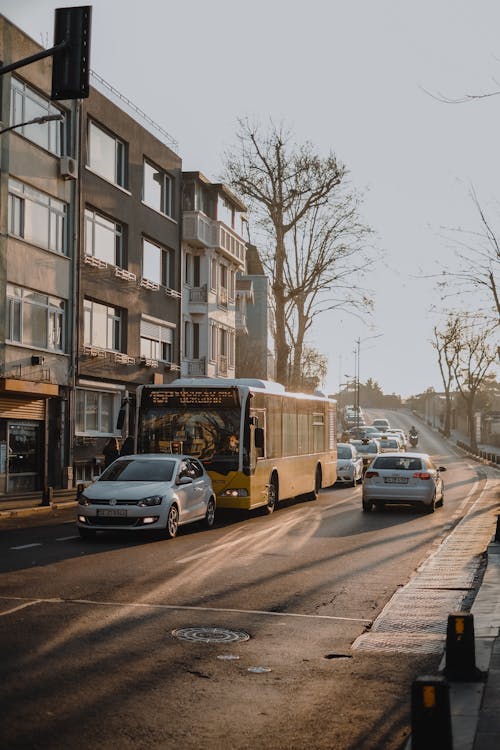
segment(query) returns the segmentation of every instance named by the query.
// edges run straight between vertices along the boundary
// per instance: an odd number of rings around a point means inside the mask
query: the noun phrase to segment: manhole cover
[[[223,628],[213,627],[190,627],[177,629],[172,631],[172,635],[177,638],[183,640],[207,643],[224,643],[242,641],[246,641],[250,639],[250,635],[243,631],[231,630]]]

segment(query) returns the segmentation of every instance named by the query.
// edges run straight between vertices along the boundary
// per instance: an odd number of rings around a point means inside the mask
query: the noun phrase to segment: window
[[[61,110],[52,105],[50,101],[41,96],[22,81],[13,77],[11,85],[11,105],[10,126],[14,125],[32,120],[32,119],[49,115],[62,115]],[[62,150],[61,146],[63,130],[63,124],[60,120],[43,123],[39,123],[17,127],[16,131],[34,143],[57,156],[61,156]]]
[[[235,224],[235,209],[225,198],[219,197],[217,215],[218,220],[224,223],[229,227],[234,228]]]
[[[62,254],[67,254],[66,222],[67,210],[66,204],[23,183],[10,179],[9,184],[9,203],[8,207],[9,233],[41,247]]]
[[[190,254],[186,252],[185,261],[185,284],[195,288],[200,286],[200,256]]]
[[[120,400],[120,394],[81,389],[76,389],[76,402],[75,431],[80,434],[101,435],[113,435],[116,422],[116,415],[118,411]]]
[[[122,312],[117,308],[108,306],[86,299],[84,301],[84,344],[112,351],[121,351],[121,345]]]
[[[164,325],[154,321],[143,318],[140,324],[140,355],[145,358],[168,362],[172,362],[173,336],[173,330],[170,326]]]
[[[113,183],[122,187],[126,187],[126,145],[121,141],[111,134],[98,127],[94,122],[90,121],[88,135],[88,166],[101,176]]]
[[[210,281],[211,289],[216,291],[217,289],[217,261],[214,257],[211,261],[211,279]]]
[[[217,357],[217,334],[218,330],[216,325],[212,323],[210,326],[210,357],[212,361],[215,361]]]
[[[143,197],[144,203],[156,210],[168,216],[172,217],[172,188],[173,180],[167,173],[144,160],[144,176]]]
[[[63,300],[54,297],[11,285],[7,285],[7,326],[6,337],[11,341],[38,348],[47,349],[53,351],[62,352],[64,348],[65,304]]]
[[[90,209],[85,209],[85,255],[98,258],[112,265],[121,266],[123,258],[123,235],[121,225]]]
[[[160,285],[171,288],[173,255],[171,251],[160,246],[144,238],[143,239],[143,277]]]

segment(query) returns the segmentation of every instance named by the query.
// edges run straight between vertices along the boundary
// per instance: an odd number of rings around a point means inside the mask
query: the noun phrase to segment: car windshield
[[[105,470],[98,481],[149,481],[153,482],[164,481],[171,481],[173,475],[176,462],[173,460],[158,460],[152,459],[146,460],[136,459],[116,461]]]
[[[383,441],[383,445],[392,449],[396,449],[400,446],[398,440],[394,439],[388,439]]]
[[[406,457],[402,455],[401,457],[397,456],[380,456],[375,459],[371,468],[378,469],[417,471],[422,469],[422,463],[421,459],[412,457]]]
[[[356,449],[361,453],[374,453],[378,452],[377,449],[377,445],[372,442],[368,442],[370,443],[362,443],[356,446]]]
[[[341,459],[348,459],[352,458],[352,449],[348,446],[338,446],[337,449],[337,457]]]

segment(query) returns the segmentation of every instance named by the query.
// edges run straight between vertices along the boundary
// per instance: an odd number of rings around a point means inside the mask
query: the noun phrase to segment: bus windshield
[[[167,390],[144,389],[140,406],[138,440],[138,453],[182,453],[194,456],[201,460],[206,467],[222,473],[237,469],[239,464],[241,411],[237,389],[203,389]]]

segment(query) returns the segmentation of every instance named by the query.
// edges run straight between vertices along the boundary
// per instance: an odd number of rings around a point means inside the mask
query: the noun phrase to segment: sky
[[[309,343],[328,357],[329,369],[324,391],[332,393],[354,375],[359,342],[359,377],[377,381],[385,393],[414,395],[430,387],[443,389],[432,344],[433,327],[443,323],[435,308],[441,305],[435,279],[443,267],[453,268],[456,261],[450,237],[460,236],[456,230],[480,230],[478,216],[469,194],[472,185],[493,224],[500,230],[499,130],[500,95],[460,104],[439,101],[500,90],[500,3],[496,0],[323,0],[254,0],[250,3],[239,0],[143,0],[140,4],[121,0],[93,0],[91,68],[175,138],[185,170],[198,170],[217,182],[222,173],[224,153],[235,145],[238,118],[286,124],[299,144],[309,140],[321,157],[331,152],[348,168],[350,185],[364,195],[360,218],[373,229],[374,262],[362,283],[374,300],[374,311],[359,318],[346,311],[330,311],[316,322]],[[57,3],[46,0],[2,0],[1,13],[44,46],[53,46],[54,8],[84,4],[80,1]]]

